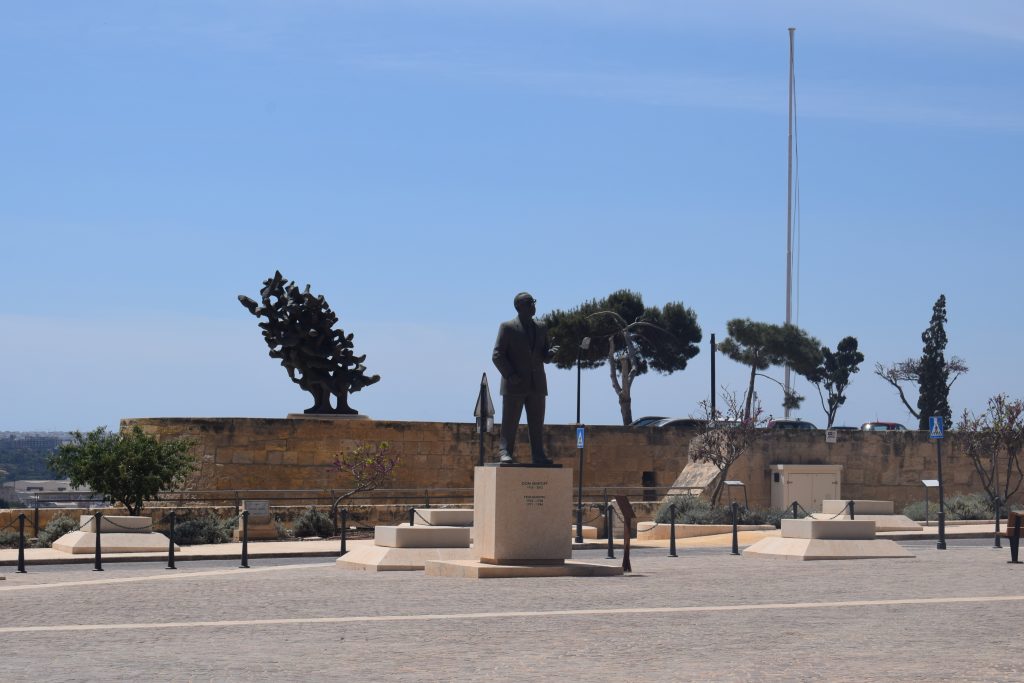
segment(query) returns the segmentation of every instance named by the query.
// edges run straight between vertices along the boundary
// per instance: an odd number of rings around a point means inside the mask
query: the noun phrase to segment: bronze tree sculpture
[[[367,376],[363,356],[353,355],[353,334],[346,335],[342,329],[332,329],[339,320],[322,295],[313,296],[308,285],[301,291],[293,281],[287,281],[278,270],[274,276],[264,281],[259,303],[244,295],[238,295],[239,301],[253,316],[267,318],[259,323],[271,357],[279,359],[293,381],[313,395],[314,405],[303,412],[307,414],[359,414],[348,403],[348,394],[378,382],[379,375]],[[336,407],[332,407],[331,395],[336,396]]]

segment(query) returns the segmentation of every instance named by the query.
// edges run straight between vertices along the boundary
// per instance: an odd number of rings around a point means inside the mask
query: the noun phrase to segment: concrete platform
[[[855,518],[859,518],[863,512],[864,515],[890,515],[894,514],[894,505],[893,501],[876,500],[865,500],[853,499]],[[828,514],[833,515],[843,512],[847,507],[849,500],[822,500],[822,514]]]
[[[166,552],[169,546],[169,539],[161,533],[103,533],[101,540],[101,550],[102,554],[111,553],[137,553]],[[74,554],[95,554],[96,533],[81,531],[73,531],[61,537],[52,543],[52,549],[57,551]],[[175,549],[180,549],[176,544]]]
[[[425,564],[425,575],[452,578],[470,578],[477,579],[500,578],[559,577],[580,577],[619,576],[623,574],[622,566],[612,566],[569,560],[560,565],[502,565],[482,563],[474,560],[458,560],[454,561],[430,561]]]
[[[731,533],[732,525],[718,525],[684,524],[676,523],[675,528],[676,539]],[[640,522],[637,525],[637,540],[643,541],[654,540],[670,540],[671,527],[668,523]],[[774,525],[738,525],[738,531],[751,531],[774,530]]]
[[[344,569],[380,572],[381,571],[418,571],[423,570],[426,562],[434,560],[448,561],[473,559],[473,551],[469,548],[405,548],[385,547],[367,544],[361,544],[335,561],[338,567]]]
[[[374,544],[377,546],[395,548],[468,548],[470,544],[471,527],[451,526],[415,526],[399,525],[397,526],[376,526],[374,533]]]
[[[761,540],[742,551],[743,556],[759,557],[773,559],[804,560],[902,559],[916,557],[893,541],[885,539],[861,540],[833,540],[829,539],[769,537]]]

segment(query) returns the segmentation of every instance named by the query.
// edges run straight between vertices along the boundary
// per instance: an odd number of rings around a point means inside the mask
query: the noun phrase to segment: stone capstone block
[[[149,533],[152,529],[152,517],[144,516],[129,516],[103,515],[101,519],[100,530],[103,534],[128,533]],[[96,529],[95,516],[91,515],[80,515],[80,532],[95,533]]]
[[[408,548],[469,548],[471,527],[427,526],[375,526],[374,544],[383,547]]]
[[[473,524],[473,509],[445,508],[417,508],[415,511],[417,525],[421,523],[434,526],[442,526],[471,527]]]
[[[894,505],[893,501],[880,500],[862,500],[854,499],[854,509],[855,517],[861,514],[884,515],[889,515],[894,514]],[[850,500],[822,500],[822,514],[839,514],[845,511]]]
[[[874,521],[863,520],[818,520],[810,518],[802,519],[783,519],[781,524],[782,538],[837,540],[870,540],[875,538],[876,527]]]

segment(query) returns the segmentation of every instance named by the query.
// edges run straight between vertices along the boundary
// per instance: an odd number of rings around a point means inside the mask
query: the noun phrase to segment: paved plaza
[[[186,562],[173,572],[160,563],[109,563],[102,574],[85,565],[30,566],[26,575],[1,567],[0,681],[80,680],[283,681],[584,680],[1024,681],[1019,629],[1024,608],[1024,565],[1007,565],[1008,550],[992,550],[990,540],[955,540],[943,553],[927,541],[906,541],[916,559],[803,562],[731,556],[727,547],[682,548],[678,558],[668,558],[664,549],[644,548],[632,553],[633,575],[605,578],[466,580],[427,577],[421,572],[372,573],[337,569],[329,558],[262,558],[243,570],[232,560]],[[576,551],[578,559],[612,563],[601,550]]]

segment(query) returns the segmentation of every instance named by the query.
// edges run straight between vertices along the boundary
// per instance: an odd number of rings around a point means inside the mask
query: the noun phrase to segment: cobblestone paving
[[[945,552],[915,545],[916,560],[807,562],[733,557],[725,550],[692,552],[668,559],[661,550],[634,553],[632,577],[466,580],[427,577],[418,572],[370,573],[342,570],[320,560],[243,570],[197,562],[173,572],[156,565],[109,565],[101,575],[79,565],[20,575],[5,570],[0,589],[0,681],[78,680],[279,681],[338,679],[353,681],[504,680],[575,680],[912,681],[1024,681],[1019,632],[1024,605],[1024,566],[1007,565],[1008,553],[983,546],[952,546]],[[609,564],[598,551],[576,556]],[[94,625],[90,630],[58,630],[74,625]],[[408,617],[390,622],[371,619],[390,616]],[[652,611],[665,608],[696,608],[692,611]],[[990,601],[954,601],[989,597]]]

